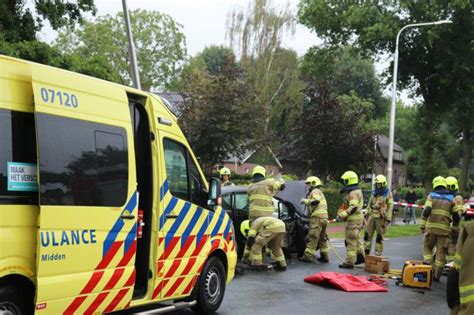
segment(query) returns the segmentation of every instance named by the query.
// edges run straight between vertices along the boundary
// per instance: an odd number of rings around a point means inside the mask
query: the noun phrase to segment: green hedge
[[[338,188],[323,188],[321,189],[325,196],[328,204],[328,213],[331,220],[337,216],[337,211],[342,202],[342,194],[340,193]]]

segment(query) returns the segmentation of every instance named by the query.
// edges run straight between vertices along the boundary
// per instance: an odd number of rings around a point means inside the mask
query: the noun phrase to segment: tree
[[[26,7],[27,0],[9,0],[0,2],[0,34],[3,35],[3,40],[7,42],[36,41],[36,34],[42,27],[45,20],[49,21],[53,29],[57,30],[65,25],[74,26],[77,22],[81,23],[83,20],[83,14],[89,12],[95,15],[96,11],[94,0],[86,0],[68,1],[54,0],[50,1],[40,0],[34,1],[34,6],[31,8]]]
[[[242,75],[235,63],[235,58],[230,58],[224,65],[219,73],[213,75],[208,72],[198,68],[192,69],[184,79],[182,88],[186,97],[181,109],[180,125],[195,152],[201,159],[205,169],[209,169],[213,164],[221,162],[231,154],[241,155],[246,148],[250,146],[253,133],[259,124],[259,115],[255,115],[251,102],[253,94],[252,87],[240,79]]]
[[[403,106],[400,102],[397,106],[397,113],[395,127],[395,133],[397,136],[397,144],[401,145],[405,150],[408,162],[407,169],[408,176],[411,180],[421,182],[427,191],[431,189],[431,182],[433,175],[453,176],[448,170],[456,167],[459,162],[459,158],[462,154],[462,145],[450,126],[442,121],[438,115],[434,115],[430,112],[426,112],[426,108],[420,105],[410,106]],[[377,133],[388,134],[389,122],[389,114],[387,113],[386,117],[377,121],[373,126]]]
[[[448,116],[452,114],[456,117],[464,145],[463,164],[460,180],[461,189],[466,190],[468,164],[472,155],[474,116],[474,104],[472,100],[474,59],[472,55],[474,43],[473,2],[463,0],[422,2],[418,1],[380,2],[355,2],[312,0],[301,0],[299,14],[300,22],[312,29],[331,46],[349,43],[360,49],[365,53],[373,55],[380,55],[394,51],[395,37],[402,26],[412,23],[451,19],[453,24],[412,29],[403,33],[401,40],[399,62],[399,83],[401,87],[408,87],[424,99],[424,104],[430,113]]]
[[[186,54],[185,37],[181,30],[182,26],[174,21],[170,16],[156,11],[134,10],[130,12],[133,34],[136,47],[140,78],[142,88],[146,90],[168,88],[179,73]],[[59,49],[64,53],[75,53],[83,57],[100,56],[108,60],[112,68],[116,70],[122,84],[131,85],[131,75],[128,44],[125,29],[123,13],[119,13],[115,16],[107,15],[100,17],[94,22],[85,22],[82,27],[76,30],[69,28],[64,29],[59,35],[55,45]]]
[[[257,0],[247,8],[246,12],[240,8],[233,11],[228,20],[227,36],[232,47],[237,51],[240,58],[240,62],[245,72],[245,79],[252,84],[256,93],[255,100],[256,111],[264,117],[263,133],[261,141],[270,143],[273,137],[272,131],[278,129],[280,133],[287,128],[286,118],[292,116],[289,112],[298,107],[301,102],[302,83],[299,79],[298,65],[296,52],[281,48],[282,39],[287,34],[293,34],[295,29],[295,18],[288,5],[280,9],[273,6],[270,0]]]
[[[48,65],[61,68],[110,81],[117,81],[119,79],[115,71],[103,57],[98,55],[85,58],[76,54],[62,54],[56,49],[43,42],[37,41],[25,41],[10,43],[0,40],[0,54],[6,55],[27,60],[29,60]]]
[[[292,135],[296,140],[294,148],[301,160],[306,161],[310,169],[324,178],[328,176],[333,178],[338,176],[348,169],[359,171],[366,171],[373,161],[373,137],[372,133],[362,129],[358,120],[364,120],[368,114],[365,110],[349,112],[331,91],[328,83],[317,82],[310,78],[305,91],[304,109]]]
[[[357,50],[350,46],[336,46],[334,47],[311,47],[304,56],[301,67],[303,75],[310,75],[320,80],[331,82],[331,90],[337,95],[349,95],[353,92],[362,99],[374,104],[374,118],[384,117],[388,110],[389,102],[383,95],[380,80],[375,71],[374,64],[372,60],[361,55]]]
[[[200,58],[205,65],[206,65],[206,69],[211,75],[215,75],[221,73],[225,66],[234,65],[238,66],[229,59],[235,60],[235,56],[231,48],[226,47],[221,45],[222,46],[210,45],[212,46],[205,47],[203,51],[198,54],[195,58]]]

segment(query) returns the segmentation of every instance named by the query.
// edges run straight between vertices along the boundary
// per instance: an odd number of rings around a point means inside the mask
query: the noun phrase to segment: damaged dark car
[[[287,181],[284,190],[277,193],[273,198],[274,210],[273,215],[285,222],[286,228],[286,236],[284,242],[283,250],[287,259],[293,254],[302,255],[305,249],[309,226],[309,219],[305,206],[299,203],[301,199],[305,197],[306,191],[304,181]],[[245,238],[240,231],[240,225],[243,221],[248,219],[249,213],[249,205],[247,191],[247,187],[243,186],[227,186],[222,188],[222,196],[223,198],[222,205],[232,219],[236,236],[238,257],[242,257],[245,244]]]

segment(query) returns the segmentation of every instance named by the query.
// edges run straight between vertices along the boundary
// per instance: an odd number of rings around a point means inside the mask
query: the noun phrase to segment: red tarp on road
[[[387,288],[386,288],[368,280],[366,276],[356,276],[349,274],[345,274],[334,272],[321,272],[304,278],[305,282],[322,285],[330,285],[338,289],[349,292],[388,292]]]

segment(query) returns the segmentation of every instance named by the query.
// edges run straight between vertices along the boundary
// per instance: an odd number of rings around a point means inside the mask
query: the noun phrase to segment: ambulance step
[[[195,301],[191,301],[189,302],[179,302],[169,306],[161,306],[153,310],[150,310],[142,312],[135,313],[133,314],[138,314],[142,315],[149,314],[149,315],[154,314],[160,314],[178,310],[183,309],[189,308],[196,305],[198,303]]]

